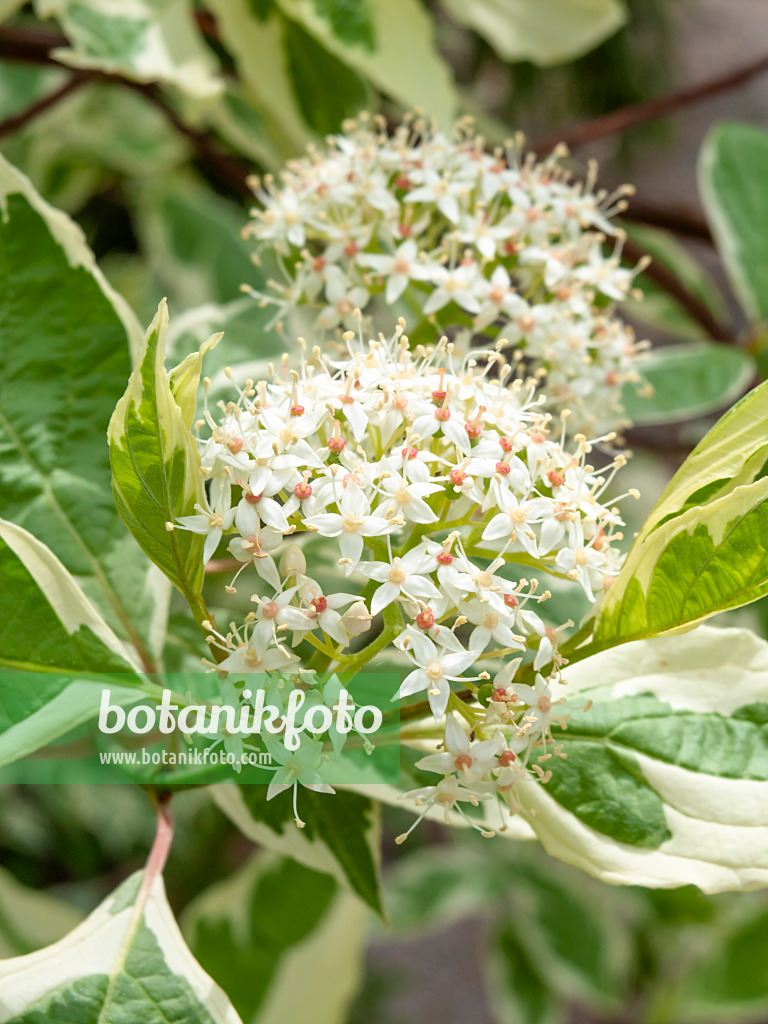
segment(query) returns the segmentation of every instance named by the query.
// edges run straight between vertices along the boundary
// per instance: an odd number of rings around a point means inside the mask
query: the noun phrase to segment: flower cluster
[[[544,408],[534,380],[513,379],[513,367],[497,347],[459,358],[445,337],[431,347],[411,346],[401,323],[392,338],[365,339],[347,331],[337,357],[303,343],[295,369],[286,356],[269,381],[246,382],[216,418],[205,408],[210,434],[199,442],[208,503],[174,525],[206,536],[205,557],[209,559],[227,534],[230,554],[242,565],[229,589],[235,592],[239,577],[251,567],[253,609],[240,627],[210,635],[224,658],[216,667],[236,678],[247,673],[277,673],[314,686],[316,671],[355,673],[377,656],[408,661],[410,669],[392,700],[422,698],[444,736],[445,753],[424,763],[447,777],[418,799],[449,805],[500,793],[511,807],[515,779],[545,775],[529,752],[547,745],[552,715],[560,700],[559,628],[545,625],[536,608],[550,596],[530,573],[546,573],[580,587],[591,601],[611,582],[618,568],[619,510],[602,499],[624,456],[619,454],[601,471],[587,461],[593,447],[582,434],[567,443],[562,412],[559,424]],[[319,541],[344,581],[342,592],[325,590],[306,565]],[[466,717],[480,746],[458,735],[452,708]],[[468,705],[457,697],[453,687],[470,690],[477,698]]]
[[[376,302],[395,305],[412,324],[411,335],[420,339],[437,330],[453,333],[455,343],[467,347],[479,332],[489,340],[502,333],[527,372],[540,374],[553,410],[571,408],[570,427],[597,433],[621,425],[621,385],[637,378],[636,363],[639,350],[631,329],[611,313],[611,304],[627,298],[637,271],[621,266],[622,237],[608,217],[623,206],[622,190],[612,195],[594,191],[594,167],[585,183],[572,183],[559,150],[541,162],[522,155],[519,142],[488,154],[467,122],[460,123],[451,139],[419,119],[410,118],[390,136],[362,120],[329,141],[328,147],[288,164],[277,182],[270,177],[252,184],[262,207],[255,209],[248,232],[258,240],[258,250],[277,257],[280,279],[252,295],[276,309],[272,327],[302,307],[317,309],[314,330],[331,331],[353,326],[355,309],[376,313]]]

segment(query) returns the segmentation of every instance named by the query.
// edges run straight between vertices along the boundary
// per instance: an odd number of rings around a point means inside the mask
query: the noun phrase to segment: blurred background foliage
[[[240,288],[260,279],[241,234],[249,203],[248,174],[270,172],[365,107],[395,122],[406,108],[422,108],[443,125],[469,112],[492,144],[522,129],[539,152],[569,139],[577,174],[597,155],[606,188],[633,179],[640,193],[626,216],[628,262],[650,252],[655,263],[638,279],[645,296],[623,312],[658,349],[647,370],[654,398],[631,396],[633,481],[645,496],[629,535],[710,420],[765,372],[768,306],[768,139],[760,127],[709,128],[721,117],[761,123],[767,115],[764,0],[207,0],[0,0],[0,151],[31,178],[44,197],[76,218],[112,283],[148,322],[161,296],[168,295],[178,352],[223,328],[227,335],[207,372],[213,377],[226,363],[267,360],[279,350],[278,339],[264,333],[265,314]],[[175,798],[179,829],[167,876],[171,901],[197,958],[230,995],[246,1024],[304,1019],[316,1024],[419,1022],[695,1024],[768,1021],[768,899],[761,893],[704,897],[694,888],[653,892],[605,886],[546,856],[535,843],[478,842],[429,822],[402,848],[392,842],[409,815],[386,808],[384,840],[389,922],[375,926],[330,877],[257,850],[235,830],[204,792],[188,792]],[[0,788],[0,956],[27,953],[61,936],[143,860],[154,829],[152,808],[139,789],[60,786]],[[170,623],[179,668],[197,663],[202,643],[179,608]],[[579,617],[584,609],[565,607],[554,597],[552,618]],[[705,139],[701,199],[696,194],[697,151]],[[762,602],[750,621],[766,636],[768,611]]]

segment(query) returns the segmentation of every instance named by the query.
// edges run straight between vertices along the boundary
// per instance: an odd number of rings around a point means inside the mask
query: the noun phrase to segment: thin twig
[[[220,574],[235,571],[242,567],[243,563],[235,558],[230,559],[214,559],[207,562],[204,571],[207,574]]]
[[[143,912],[155,881],[163,873],[172,844],[174,835],[174,820],[170,801],[172,795],[168,792],[154,794],[156,813],[156,835],[146,863],[141,887],[134,906],[134,915],[140,918]]]
[[[76,72],[61,86],[24,109],[0,122],[0,138],[10,135],[17,131],[84,85],[89,81],[90,75],[86,72]]]
[[[743,85],[751,79],[768,71],[768,54],[751,63],[717,78],[708,80],[696,86],[640,102],[617,110],[536,141],[532,147],[536,152],[548,153],[557,145],[564,142],[572,149],[588,143],[623,132],[635,126],[668,117],[687,107]]]

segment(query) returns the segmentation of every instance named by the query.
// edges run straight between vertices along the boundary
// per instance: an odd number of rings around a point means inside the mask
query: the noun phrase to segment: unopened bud
[[[300,545],[295,543],[288,545],[279,562],[279,567],[281,575],[285,578],[298,576],[306,574],[307,566],[306,559]]]
[[[371,621],[372,617],[367,607],[363,601],[358,601],[351,605],[342,617],[342,624],[350,638],[358,636],[370,629]]]

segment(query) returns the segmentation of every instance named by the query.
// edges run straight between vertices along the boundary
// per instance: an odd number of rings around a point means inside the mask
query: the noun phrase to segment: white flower
[[[424,279],[424,273],[418,262],[418,250],[415,242],[411,239],[407,239],[391,254],[360,254],[357,258],[358,264],[373,269],[377,274],[386,278],[385,300],[388,304],[392,304],[398,300],[412,280]]]
[[[427,315],[437,312],[453,301],[468,313],[476,314],[480,312],[480,305],[474,291],[478,273],[477,263],[471,262],[450,268],[439,266],[434,267],[430,274],[430,279],[437,286],[424,305],[423,312]]]
[[[445,713],[450,694],[450,682],[460,680],[463,672],[477,660],[480,652],[474,651],[451,652],[444,648],[440,649],[425,635],[409,631],[410,646],[405,650],[411,661],[418,667],[405,678],[393,700],[400,699],[425,691],[436,722],[440,721]]]
[[[370,562],[359,565],[358,571],[381,584],[376,590],[371,601],[371,614],[377,614],[390,604],[403,593],[427,601],[440,598],[440,593],[432,581],[424,573],[428,565],[423,547],[413,549],[402,557],[396,556],[389,562]]]
[[[502,648],[525,649],[525,642],[523,638],[513,632],[507,621],[509,617],[507,610],[493,604],[488,600],[473,599],[461,604],[461,613],[477,626],[469,637],[469,648],[483,651],[492,639]]]
[[[294,647],[309,632],[319,628],[337,643],[346,646],[350,639],[338,610],[358,600],[355,594],[337,593],[325,596],[321,588],[314,580],[305,577],[297,580],[297,591],[302,602],[301,607],[289,607],[281,614],[281,619],[294,633]]]
[[[398,524],[390,521],[381,516],[370,514],[370,505],[362,490],[356,487],[349,487],[344,493],[339,502],[339,511],[320,514],[308,517],[304,523],[326,537],[340,537],[339,546],[342,556],[355,565],[359,562],[364,546],[364,537],[383,536],[397,529]]]
[[[327,147],[292,163],[279,184],[255,190],[263,209],[255,211],[251,231],[262,248],[277,248],[284,256],[283,279],[254,296],[278,309],[273,321],[302,315],[301,306],[317,308],[319,326],[332,330],[339,326],[355,329],[354,309],[369,312],[402,300],[404,307],[437,320],[443,330],[456,326],[449,322],[454,303],[475,318],[475,329],[524,348],[527,366],[545,375],[550,407],[570,408],[569,429],[575,433],[593,426],[601,431],[621,423],[621,388],[632,377],[639,352],[632,333],[598,297],[598,293],[617,302],[625,299],[640,268],[621,267],[621,238],[611,254],[604,253],[604,238],[618,235],[609,220],[620,194],[594,193],[592,183],[572,182],[563,175],[557,152],[538,163],[514,151],[487,153],[464,125],[450,138],[421,121],[408,119],[389,136],[362,122],[327,140]]]
[[[212,509],[198,503],[194,506],[198,514],[180,517],[176,520],[175,527],[206,536],[203,554],[203,560],[207,562],[215,552],[222,538],[224,531],[230,528],[235,517],[236,509],[228,508],[221,502]]]
[[[416,763],[417,768],[446,775],[457,771],[460,782],[464,785],[482,780],[487,773],[498,766],[497,754],[505,747],[502,735],[498,732],[492,739],[471,743],[464,729],[450,713],[446,718],[444,742],[445,752],[428,755]]]
[[[602,589],[603,578],[605,567],[605,556],[593,547],[579,547],[574,550],[566,547],[557,553],[555,564],[579,582],[589,600],[594,601],[594,589]]]
[[[366,287],[351,285],[338,267],[329,267],[326,277],[325,293],[328,304],[320,313],[317,321],[319,326],[329,329],[341,324],[347,326],[355,324],[353,316],[356,309],[362,309],[368,302],[369,294]]]
[[[531,525],[539,522],[551,509],[551,502],[541,498],[520,501],[515,495],[508,491],[499,491],[498,503],[502,511],[493,517],[483,533],[483,540],[511,539],[512,543],[517,543],[533,557],[539,557],[535,534],[531,529]]]

